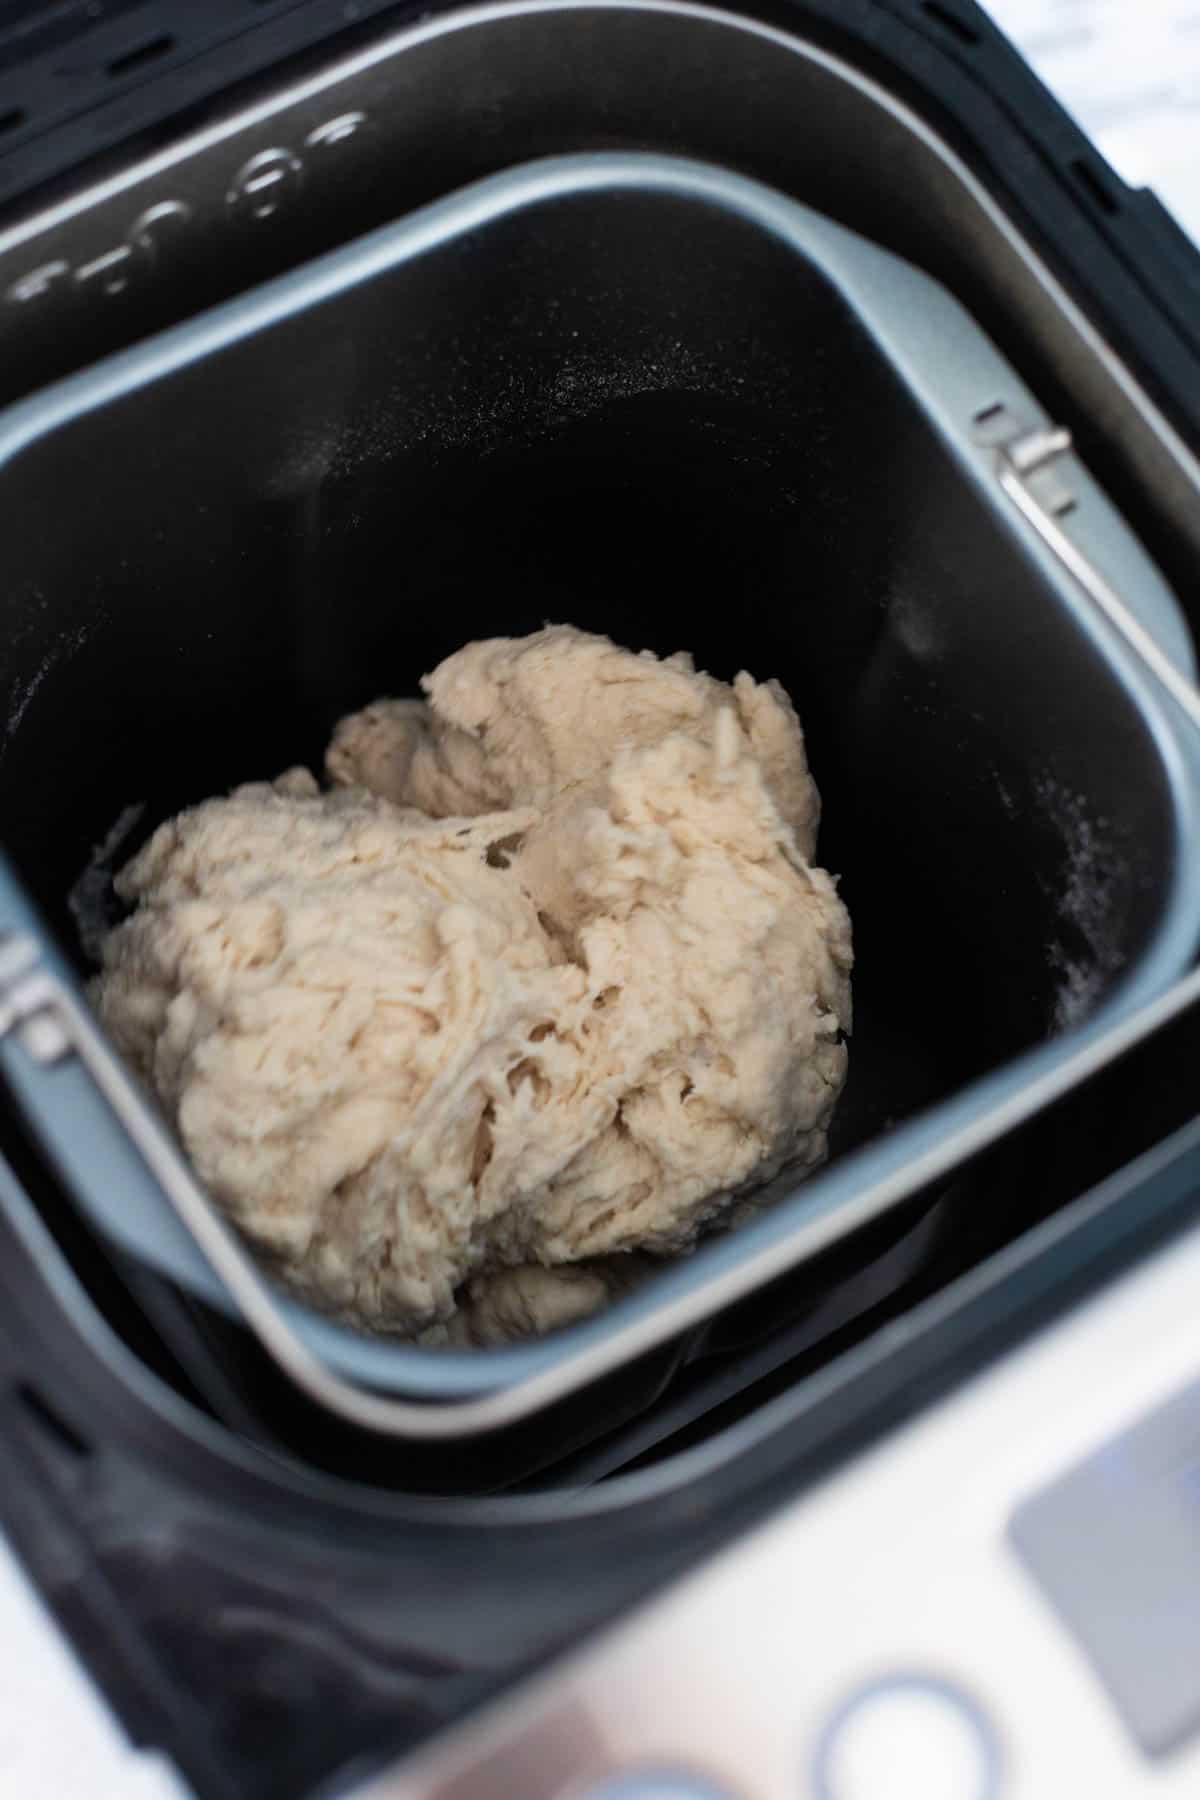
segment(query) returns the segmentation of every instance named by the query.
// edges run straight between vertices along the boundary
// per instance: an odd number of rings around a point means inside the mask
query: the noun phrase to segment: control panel
[[[362,1800],[717,1800],[1124,1800],[1144,1793],[1179,1800],[1200,1794],[1200,1232],[1191,1233],[1034,1338],[572,1658],[371,1784]]]

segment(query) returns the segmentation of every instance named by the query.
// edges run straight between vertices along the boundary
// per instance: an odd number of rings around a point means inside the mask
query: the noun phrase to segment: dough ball
[[[293,1289],[360,1326],[443,1341],[490,1343],[555,1327],[606,1304],[647,1254],[674,1256],[785,1166],[803,1172],[820,1162],[847,1065],[850,923],[830,876],[810,863],[819,807],[793,708],[775,684],[717,683],[681,655],[663,661],[560,626],[525,639],[469,644],[426,679],[427,702],[382,700],[340,724],[328,754],[329,791],[301,770],[205,803],[163,826],[117,881],[134,913],[107,938],[94,998],[105,1024],[164,1105],[202,1179]]]

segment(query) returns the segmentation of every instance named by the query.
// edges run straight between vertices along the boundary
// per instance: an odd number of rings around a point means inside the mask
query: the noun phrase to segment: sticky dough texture
[[[787,1166],[809,1169],[825,1155],[830,1117],[845,1076],[851,954],[849,920],[829,875],[812,865],[819,808],[794,710],[777,683],[716,682],[681,655],[662,661],[563,626],[524,639],[475,642],[447,659],[423,682],[427,701],[380,701],[340,723],[327,756],[328,790],[301,769],[200,805],[162,826],[116,881],[133,914],[107,938],[93,998],[118,1045],[161,1099],[203,1181],[294,1290],[355,1324],[441,1341],[490,1343],[544,1329],[602,1305],[641,1262],[627,1253],[680,1254],[739,1199]]]

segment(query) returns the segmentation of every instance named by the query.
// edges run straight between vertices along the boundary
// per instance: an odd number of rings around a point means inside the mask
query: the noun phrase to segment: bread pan
[[[1191,670],[1188,636],[1163,580],[1042,408],[959,303],[923,272],[778,192],[724,169],[653,154],[599,153],[545,160],[487,179],[14,406],[0,420],[6,649],[0,687],[6,730],[1,768],[9,986],[33,985],[69,1029],[3,1039],[4,1074],[87,1214],[122,1248],[200,1297],[244,1313],[300,1381],[343,1409],[353,1381],[364,1423],[431,1436],[503,1423],[657,1343],[893,1207],[994,1137],[1187,968],[1200,928],[1196,760],[1184,716],[1099,612],[1033,515],[1041,513],[1086,566],[1098,569],[1176,669]],[[715,674],[778,675],[797,701],[826,809],[820,859],[840,873],[856,927],[856,1035],[831,1165],[736,1234],[718,1238],[600,1317],[540,1342],[478,1353],[421,1349],[349,1331],[274,1295],[189,1181],[176,1152],[116,1068],[78,999],[78,935],[66,901],[94,847],[136,816],[120,854],[182,804],[319,754],[336,717],[381,692],[413,691],[420,674],[469,637],[532,630],[552,617],[665,653],[686,646]]]

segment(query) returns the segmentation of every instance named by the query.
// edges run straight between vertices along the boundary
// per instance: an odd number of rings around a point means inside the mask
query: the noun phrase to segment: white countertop
[[[160,1756],[132,1752],[118,1723],[101,1699],[9,1550],[0,1539],[0,1658],[4,1670],[0,1694],[0,1795],[9,1800],[182,1800],[186,1792]]]
[[[1200,4],[1195,0],[992,0],[990,11],[1088,133],[1118,173],[1133,186],[1151,186],[1193,236],[1200,240]]]

